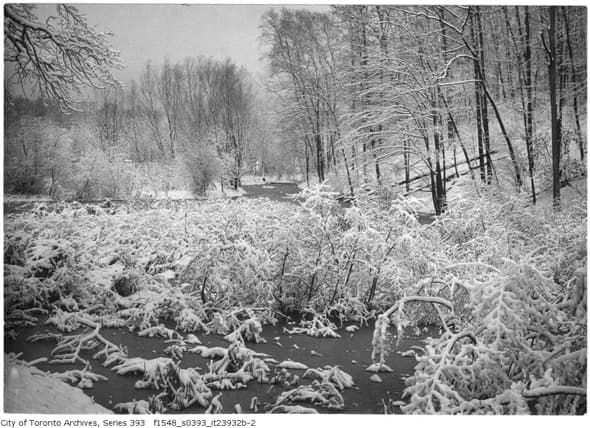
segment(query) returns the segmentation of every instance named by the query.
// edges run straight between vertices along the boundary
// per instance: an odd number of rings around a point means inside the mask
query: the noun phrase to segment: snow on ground
[[[171,190],[167,191],[143,192],[139,195],[141,199],[156,200],[178,200],[195,199],[199,197],[193,192],[189,190]],[[55,200],[45,195],[22,195],[10,194],[8,195],[4,195],[3,199],[4,203],[46,203],[55,202]],[[232,188],[225,186],[222,192],[218,183],[215,188],[210,189],[207,193],[207,198],[216,200],[218,199],[239,197],[244,195],[247,193],[240,187],[237,191]]]
[[[240,180],[242,185],[253,185],[269,183],[270,184],[284,184],[299,183],[305,180],[301,174],[296,174],[291,176],[278,176],[274,175],[262,176],[258,176],[246,175],[241,177]]]
[[[73,387],[34,367],[12,361],[9,357],[4,355],[4,412],[10,413],[55,414],[85,414],[112,413],[111,411],[94,402],[91,398],[84,394],[81,389]]]
[[[49,196],[43,195],[30,195],[4,194],[3,199],[4,203],[10,202],[14,203],[15,202],[49,202],[53,201]]]
[[[569,184],[561,188],[560,194],[561,196],[561,205],[563,209],[567,209],[571,205],[573,201],[587,200],[587,179],[584,177],[574,181]],[[542,192],[537,197],[537,207],[543,211],[552,210],[552,205],[553,201],[552,196],[552,189],[550,188]]]
[[[477,191],[474,183],[469,176],[463,176],[448,186],[447,197],[449,206],[455,205],[461,201],[475,197]],[[587,181],[586,177],[582,177],[561,188],[561,205],[562,209],[568,209],[574,201],[587,200]],[[537,190],[537,202],[534,209],[547,215],[553,211],[552,188],[550,187],[541,191]],[[412,198],[420,202],[424,208],[422,211],[429,212],[434,212],[432,204],[432,196],[429,190],[425,189],[424,191],[416,192],[411,194]],[[514,191],[507,183],[501,183],[500,188],[505,187],[506,191]],[[532,198],[530,190],[522,191],[530,196],[530,200],[532,205]],[[481,184],[478,184],[480,190],[481,192]]]
[[[195,197],[194,192],[187,190],[172,190],[168,191],[157,191],[154,198],[159,200],[163,199],[178,200],[187,199],[191,199]]]
[[[238,190],[234,190],[233,188],[225,186],[222,192],[219,186],[218,187],[211,189],[207,192],[207,199],[215,200],[227,198],[232,198],[244,196],[246,193],[242,187],[239,187]]]

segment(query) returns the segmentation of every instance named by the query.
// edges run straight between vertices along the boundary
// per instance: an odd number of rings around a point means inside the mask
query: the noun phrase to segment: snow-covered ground
[[[4,412],[9,413],[60,414],[90,414],[113,413],[113,412],[96,403],[80,389],[69,385],[46,372],[40,370],[33,366],[28,366],[21,361],[17,362],[5,354],[4,359]]]
[[[6,203],[42,202],[50,202],[53,200],[49,196],[43,195],[31,195],[9,194],[3,194],[3,202]]]
[[[253,185],[269,183],[286,184],[295,183],[299,183],[303,181],[303,178],[301,174],[296,174],[292,176],[283,176],[279,177],[275,175],[259,176],[247,175],[243,176],[240,180],[242,185]]]
[[[189,190],[171,190],[167,191],[145,192],[139,194],[139,199],[162,200],[179,200],[194,199],[199,197],[195,193]],[[55,200],[46,195],[29,195],[5,194],[3,197],[3,203],[44,203],[55,202]],[[227,186],[221,191],[219,184],[207,191],[206,199],[214,199],[233,198],[242,196],[247,193],[240,187],[236,190]]]
[[[230,187],[224,186],[223,193],[219,186],[215,188],[211,189],[207,192],[207,198],[209,199],[216,200],[226,198],[232,198],[244,196],[246,193],[242,187],[238,187],[238,190],[234,190],[234,189]]]
[[[184,190],[171,190],[169,191],[159,191],[154,195],[154,199],[162,200],[164,199],[177,200],[186,199],[190,199],[194,198],[194,194],[192,191]]]

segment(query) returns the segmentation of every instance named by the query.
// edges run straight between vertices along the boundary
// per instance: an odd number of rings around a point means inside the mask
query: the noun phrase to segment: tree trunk
[[[533,111],[532,88],[532,67],[531,48],[530,25],[530,15],[529,6],[524,6],[525,15],[524,21],[524,39],[525,43],[524,60],[525,71],[524,74],[524,80],[526,99],[524,111],[525,125],[525,132],[527,152],[529,167],[529,174],[534,205],[536,202],[536,193],[534,179],[534,157],[533,134]]]
[[[474,169],[471,165],[471,161],[469,155],[461,137],[457,126],[453,116],[451,113],[448,103],[443,93],[442,100],[446,109],[448,118],[448,125],[450,124],[453,129],[453,134],[456,139],[459,143],[461,147],[463,153],[473,182],[477,193],[479,194],[479,191],[475,177]]]
[[[473,13],[471,16],[471,35],[474,45],[475,43],[476,59],[473,63],[473,69],[475,84],[474,82],[475,105],[477,136],[477,142],[479,161],[480,176],[482,183],[486,182],[485,150],[483,133],[482,116],[482,94],[480,78],[479,62],[481,53],[479,47],[479,42],[476,34],[477,28],[476,21]]]
[[[361,16],[361,50],[360,52],[361,56],[360,63],[363,79],[364,82],[368,82],[368,56],[366,26],[365,18],[368,6],[360,6]],[[363,181],[365,185],[368,180],[367,163],[368,165],[367,152],[367,141],[363,141],[362,147],[363,155],[363,159],[362,163],[363,167]],[[369,102],[366,96],[361,98],[361,108],[367,108]],[[361,83],[359,86],[361,91],[365,91],[365,85]],[[372,130],[368,128],[368,133],[372,135]]]
[[[519,90],[522,108],[522,114],[524,126],[528,165],[528,169],[531,186],[531,191],[534,205],[536,202],[536,195],[534,179],[534,157],[533,134],[533,108],[531,50],[530,23],[530,12],[528,6],[524,6],[524,25],[521,19],[518,5],[515,9],[516,27],[518,31],[518,39],[516,38],[508,20],[508,15],[505,11],[506,27],[513,43],[518,66],[518,77],[520,89]]]
[[[376,178],[378,185],[381,185],[381,177],[379,165],[379,162],[376,151],[376,142],[375,138],[371,138],[371,147],[372,155],[374,159],[375,167],[375,172]]]
[[[363,184],[366,184],[368,179],[367,164],[367,143],[363,141],[362,146],[362,174]]]
[[[482,121],[484,145],[486,156],[486,165],[487,183],[491,184],[493,173],[493,167],[490,152],[490,137],[489,128],[488,107],[488,103],[480,84],[481,97],[482,101]],[[482,79],[484,81],[486,80],[485,73],[485,64],[483,35],[483,31],[481,21],[480,10],[478,6],[478,12],[476,16],[478,27],[479,47],[481,54],[479,63]]]
[[[482,85],[480,82],[479,87],[481,103],[481,116],[484,151],[486,158],[486,180],[487,184],[491,184],[493,169],[490,151],[489,126],[488,111],[487,100],[483,92]],[[477,32],[478,60],[477,62],[482,82],[486,80],[485,75],[485,64],[483,34],[483,28],[481,22],[481,14],[479,6],[477,5],[475,19],[476,17]]]
[[[457,144],[453,143],[453,160],[455,172],[455,177],[459,178],[459,173],[457,163],[456,149],[456,145]]]
[[[306,137],[305,146],[305,169],[306,183],[309,187],[309,171],[310,167],[309,156],[309,147],[308,149],[309,144]]]
[[[324,170],[324,157],[322,140],[321,135],[319,111],[319,105],[316,110],[316,130],[315,134],[316,152],[316,163],[317,167],[318,179],[319,183],[323,183],[325,179]]]
[[[577,77],[573,51],[571,41],[569,23],[567,15],[567,7],[562,7],[561,9],[563,17],[566,35],[567,46],[570,62],[571,71],[572,97],[576,129],[576,132],[580,154],[580,159],[584,162],[584,140],[582,135],[578,108],[577,85]]]
[[[333,162],[334,170],[336,170],[337,164],[337,158],[335,150],[334,140],[334,136],[331,132],[329,135],[329,139],[332,157]]]
[[[424,132],[423,138],[424,140],[427,152],[427,157],[426,161],[430,180],[431,195],[436,216],[442,213],[440,209],[439,201],[438,188],[435,177],[435,172],[432,164],[432,160],[429,140],[427,132]]]
[[[318,182],[321,183],[324,181],[324,169],[322,151],[322,142],[321,137],[318,133],[315,137],[316,143],[316,163],[318,178]]]
[[[442,214],[446,209],[446,200],[445,187],[443,179],[440,161],[441,155],[441,149],[443,142],[441,136],[439,120],[440,116],[436,99],[440,97],[438,87],[433,96],[434,96],[432,120],[433,121],[435,160],[435,175],[434,179],[436,188],[436,193],[435,197],[436,199],[435,208],[437,215]]]
[[[409,143],[408,138],[404,139],[404,153],[403,151],[404,162],[405,178],[406,192],[410,192],[410,158]]]
[[[485,94],[492,107],[508,149],[508,150],[514,170],[516,183],[519,188],[522,187],[522,179],[520,169],[512,143],[509,137],[498,109],[486,85],[485,78],[481,73],[480,66],[474,67],[481,86]],[[470,52],[475,62],[479,62],[479,58],[477,54],[464,37],[463,39],[464,45]]]
[[[516,183],[519,188],[522,187],[522,179],[520,169],[513,146],[502,119],[496,104],[488,90],[484,80],[481,81],[486,96],[492,107],[501,130],[503,136],[506,143],[511,160],[514,170]]]
[[[557,103],[557,87],[556,46],[555,40],[556,24],[556,6],[549,6],[549,29],[548,33],[549,41],[549,84],[550,96],[551,118],[552,144],[552,162],[553,184],[553,207],[560,210],[560,166],[561,144],[561,125],[558,120]]]
[[[354,190],[353,186],[349,167],[344,147],[342,147],[342,154],[346,172],[347,176],[348,186],[349,184],[350,194],[351,198],[354,198]]]
[[[354,43],[355,38],[354,35],[354,26],[350,25],[349,29],[350,37],[350,46],[351,70],[355,70],[356,61],[355,61],[357,50]],[[354,80],[355,78],[353,73],[351,73],[350,90],[351,110],[352,114],[356,112],[356,85]],[[353,139],[351,142],[351,154],[352,160],[351,167],[352,171],[355,171],[357,164],[358,160],[356,154],[356,143]]]
[[[506,58],[506,63],[507,69],[505,73],[506,80],[510,91],[510,98],[508,99],[513,99],[515,91],[514,85],[513,70],[513,61],[511,55],[511,51],[507,45],[505,50]],[[503,5],[503,9],[505,20],[505,26],[506,34],[510,34],[511,30],[510,23],[508,15],[508,7]]]
[[[502,64],[500,50],[497,33],[495,25],[490,26],[492,42],[494,49],[494,53],[496,56],[496,74],[498,79],[497,92],[497,97],[501,97],[503,100],[507,100],[506,89],[505,90],[506,83],[504,78],[504,74],[502,70]]]
[[[380,78],[381,83],[384,84],[386,79],[385,70],[387,66],[387,61],[389,53],[387,34],[388,28],[388,22],[386,18],[386,13],[381,6],[376,5],[375,8],[377,14],[379,25],[379,44],[381,57]],[[383,138],[382,135],[383,127],[380,123],[377,128],[378,135],[376,138],[377,149],[381,147]],[[381,185],[381,172],[377,156],[375,154],[375,170],[378,184]],[[383,98],[381,95],[380,104],[383,105]],[[375,148],[373,148],[373,152],[375,153]]]

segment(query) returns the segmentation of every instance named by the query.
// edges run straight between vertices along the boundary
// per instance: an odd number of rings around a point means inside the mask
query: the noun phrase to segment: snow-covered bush
[[[181,330],[196,329],[213,330],[227,334],[252,315],[230,316],[236,308],[258,307],[256,317],[262,322],[273,322],[273,310],[292,312],[310,310],[313,318],[338,317],[341,322],[349,320],[365,323],[374,315],[369,307],[387,307],[423,275],[433,272],[437,256],[429,250],[441,239],[432,231],[416,227],[417,221],[410,203],[404,200],[385,212],[369,205],[344,211],[325,188],[312,188],[303,193],[303,206],[246,200],[234,202],[191,203],[180,213],[176,208],[144,208],[139,212],[131,206],[107,214],[101,210],[91,212],[78,204],[65,204],[41,217],[25,214],[12,217],[6,224],[5,257],[10,285],[7,292],[41,276],[44,287],[55,283],[58,274],[60,287],[71,283],[50,301],[38,296],[43,308],[51,310],[50,303],[69,293],[79,296],[98,293],[108,300],[109,293],[117,293],[116,302],[109,305],[109,311],[119,310],[118,318],[124,319],[130,327],[142,330],[159,325],[163,319],[174,321]],[[134,286],[121,288],[119,282],[132,276]]]
[[[192,148],[183,155],[183,159],[192,179],[192,189],[195,194],[201,195],[205,195],[208,188],[218,179],[223,175],[224,167],[223,161],[214,145],[205,143]]]
[[[422,352],[417,355],[418,364],[413,375],[408,378],[405,395],[409,401],[401,409],[408,413],[527,413],[533,409],[540,413],[577,413],[586,411],[586,350],[587,342],[586,319],[586,208],[584,204],[574,204],[566,211],[547,217],[526,203],[524,198],[488,194],[485,200],[465,200],[440,219],[433,229],[442,236],[435,251],[439,254],[435,275],[405,290],[406,296],[386,311],[383,323],[376,325],[373,357],[377,365],[387,344],[380,340],[390,321],[398,328],[398,338],[404,329],[416,324],[427,306],[440,307],[435,313],[444,332],[441,337],[428,340]],[[446,299],[444,305],[432,304],[442,298]],[[408,308],[404,301],[415,302]]]
[[[185,203],[181,209],[167,205],[92,212],[77,204],[65,204],[58,210],[46,210],[7,216],[5,223],[5,316],[7,329],[34,324],[42,311],[64,332],[82,325],[125,325],[141,334],[162,334],[182,342],[181,334],[198,331],[227,335],[233,354],[224,348],[207,379],[219,389],[236,388],[249,380],[266,377],[266,369],[255,359],[240,358],[243,341],[259,341],[265,324],[276,321],[275,311],[302,314],[302,322],[289,332],[336,337],[346,321],[362,324],[376,317],[371,371],[388,371],[384,357],[393,345],[388,332],[395,329],[398,341],[411,327],[435,324],[441,331],[440,337],[430,339],[417,355],[416,371],[407,381],[405,411],[412,413],[521,413],[534,409],[541,413],[576,413],[585,409],[587,287],[586,282],[586,206],[583,202],[571,204],[567,210],[549,215],[529,204],[525,196],[509,196],[485,189],[483,198],[466,197],[454,202],[447,213],[428,226],[418,224],[416,200],[400,199],[383,208],[368,200],[344,210],[327,188],[318,187],[305,190],[301,206],[258,200],[222,201]],[[324,405],[338,408],[342,403],[328,386],[301,387],[276,405],[327,398]],[[99,338],[97,329],[93,335],[69,339],[65,359],[72,358],[72,345]],[[117,278],[132,278],[134,283],[124,293],[114,285]],[[122,355],[109,351],[108,361],[121,362]],[[220,367],[232,369],[229,379]]]
[[[72,160],[70,155],[72,142],[67,130],[46,119],[24,116],[14,123],[10,123],[6,130],[4,153],[5,153],[4,183],[5,191],[10,192],[32,194],[45,193],[51,195],[57,190],[57,185],[71,168]]]

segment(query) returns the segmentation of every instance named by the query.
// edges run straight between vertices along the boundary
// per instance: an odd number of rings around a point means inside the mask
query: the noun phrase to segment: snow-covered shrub
[[[5,155],[4,181],[5,191],[10,192],[32,194],[46,193],[52,195],[56,189],[56,185],[71,167],[72,158],[69,156],[71,143],[67,130],[62,128],[49,120],[28,116],[24,116],[7,127],[6,131],[4,151]]]
[[[132,330],[164,333],[180,341],[176,333],[156,327],[168,321],[184,334],[199,331],[225,334],[235,347],[247,340],[259,340],[264,325],[275,320],[274,311],[303,314],[303,322],[295,332],[335,336],[346,321],[362,324],[376,317],[371,371],[386,371],[385,356],[393,345],[388,332],[395,328],[398,341],[409,328],[435,324],[441,331],[440,337],[428,340],[422,353],[418,352],[416,372],[408,380],[406,413],[521,413],[533,408],[542,413],[571,413],[584,411],[585,398],[587,290],[586,285],[586,204],[573,202],[564,212],[547,215],[528,204],[525,196],[509,196],[486,189],[483,198],[466,197],[452,204],[447,213],[428,226],[418,224],[416,201],[402,198],[381,209],[369,200],[344,210],[328,189],[317,187],[304,191],[302,206],[258,200],[222,201],[184,204],[181,209],[167,205],[120,209],[109,214],[92,214],[79,204],[64,204],[58,211],[46,210],[41,216],[30,213],[9,216],[5,223],[5,318],[7,327],[34,324],[38,309],[50,312],[50,318],[69,330],[85,319],[103,326],[124,322]],[[221,362],[215,362],[208,379],[219,388],[238,387],[238,383],[266,376],[264,367],[254,360],[243,360],[222,347]],[[136,284],[128,297],[117,294],[114,280],[133,272]],[[318,387],[297,389],[296,396],[305,402],[333,392]],[[223,378],[218,369],[226,364],[234,370]]]
[[[61,194],[55,196],[59,199],[92,200],[107,198],[116,199],[129,198],[137,192],[138,182],[138,173],[135,167],[121,158],[109,159],[107,155],[99,149],[92,147],[86,149],[84,153],[73,163],[71,168],[60,183]]]
[[[586,290],[585,205],[575,203],[567,212],[557,213],[551,217],[541,216],[520,197],[489,196],[485,199],[465,201],[442,218],[436,227],[444,240],[439,248],[442,257],[438,264],[437,277],[429,281],[430,286],[406,290],[411,300],[410,293],[424,299],[444,297],[452,304],[452,325],[444,313],[438,313],[446,330],[440,338],[430,339],[417,359],[415,373],[407,379],[405,394],[409,401],[401,410],[410,413],[527,413],[533,404],[539,413],[576,413],[586,411],[585,384],[587,334],[585,300]],[[418,312],[402,314],[393,307],[385,314],[391,314],[395,325],[407,327],[416,323]]]
[[[183,159],[192,179],[192,190],[199,195],[204,195],[209,187],[222,175],[224,170],[223,161],[217,151],[214,144],[209,144],[205,143],[194,146],[188,151],[183,154]]]

